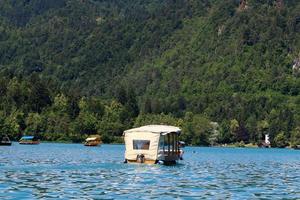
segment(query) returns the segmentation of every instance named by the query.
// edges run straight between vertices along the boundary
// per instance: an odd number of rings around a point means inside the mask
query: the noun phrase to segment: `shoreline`
[[[267,148],[263,147],[259,147],[258,145],[250,143],[251,144],[246,144],[242,146],[237,145],[239,144],[232,143],[234,144],[223,144],[212,146],[206,146],[190,145],[186,145],[186,147],[195,147],[218,148],[239,148],[256,149],[284,149],[299,150],[299,149],[291,147],[292,146],[283,147],[285,148],[273,147]],[[46,143],[52,144],[50,143],[63,144],[81,144],[83,145],[84,143],[68,141],[40,141],[41,144],[44,143],[48,144]],[[114,143],[101,143],[101,145],[125,145],[125,143],[118,143],[112,142]],[[19,141],[11,141],[14,143],[19,143]]]

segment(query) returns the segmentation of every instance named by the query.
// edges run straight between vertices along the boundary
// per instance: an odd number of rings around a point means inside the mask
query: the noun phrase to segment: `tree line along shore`
[[[260,144],[265,134],[269,135],[272,146],[277,147],[294,146],[299,145],[300,123],[300,2],[296,0],[226,0],[222,1],[208,0],[187,1],[181,0],[144,1],[118,0],[111,1],[93,0],[20,0],[16,1],[0,0],[0,134],[7,134],[13,140],[17,140],[23,135],[35,135],[46,141],[61,141],[82,142],[88,135],[100,134],[105,143],[122,142],[122,132],[130,128],[148,124],[167,124],[181,127],[183,133],[180,138],[188,144],[205,146],[228,144]]]

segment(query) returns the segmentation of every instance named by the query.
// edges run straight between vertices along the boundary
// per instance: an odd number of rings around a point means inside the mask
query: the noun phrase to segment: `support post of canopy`
[[[176,134],[175,136],[176,140],[175,138],[176,151],[176,154],[177,156],[179,151],[178,146],[178,134]]]
[[[170,134],[167,134],[168,142],[168,155],[170,155]]]
[[[165,144],[166,140],[165,142],[165,136],[164,135],[160,137],[164,138],[163,139],[163,155],[165,155]]]
[[[171,133],[172,137],[172,155],[174,155],[175,151],[175,134],[173,133]]]

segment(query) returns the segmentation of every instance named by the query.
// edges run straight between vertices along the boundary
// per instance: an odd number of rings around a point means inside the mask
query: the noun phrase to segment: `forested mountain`
[[[0,8],[0,132],[8,134],[14,139],[18,139],[22,134],[35,134],[45,140],[65,140],[80,141],[89,134],[100,133],[105,142],[120,141],[122,133],[126,128],[152,123],[163,123],[180,126],[183,130],[182,139],[191,144],[203,145],[242,142],[260,143],[265,133],[270,135],[273,146],[300,145],[300,1],[294,0],[153,0],[1,0]]]

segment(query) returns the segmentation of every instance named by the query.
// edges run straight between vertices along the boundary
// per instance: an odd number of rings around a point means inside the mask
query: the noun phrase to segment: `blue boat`
[[[39,139],[37,137],[33,136],[24,136],[19,140],[19,144],[33,145],[38,144],[40,143]]]

